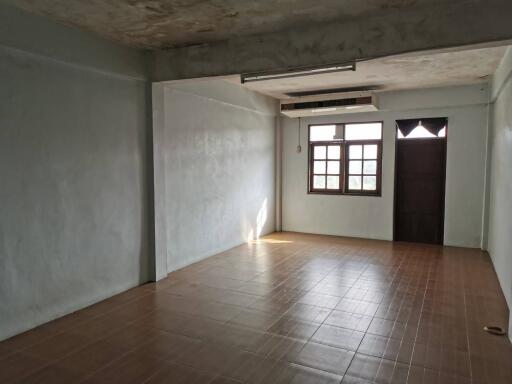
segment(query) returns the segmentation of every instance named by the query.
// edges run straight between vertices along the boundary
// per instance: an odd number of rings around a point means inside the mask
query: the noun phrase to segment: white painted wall
[[[445,245],[480,247],[481,241],[486,149],[486,120],[487,86],[470,86],[385,93],[380,95],[380,112],[306,118],[301,119],[301,140],[303,151],[297,155],[296,150],[298,138],[297,119],[282,118],[283,134],[283,230],[291,231],[392,240],[393,215],[395,138],[395,119],[434,117],[449,117],[445,222]],[[307,194],[308,153],[307,148],[307,125],[336,122],[360,122],[364,121],[384,121],[382,197],[372,197]]]
[[[146,86],[143,54],[105,42],[89,35],[7,7],[0,6],[0,276],[0,340],[121,292],[148,280],[150,262],[146,135]]]
[[[160,94],[154,105],[158,109],[154,114],[161,126],[155,126],[155,141],[161,141],[155,148],[155,162],[160,165],[156,175],[156,209],[166,211],[165,218],[158,219],[156,231],[161,235],[156,244],[161,256],[166,255],[168,272],[182,267],[262,235],[273,231],[275,219],[275,196],[274,163],[275,119],[277,103],[272,99],[252,92],[223,80],[210,80],[169,85],[154,85],[154,96]],[[158,274],[163,277],[165,271]]]
[[[491,158],[491,172],[489,204],[489,222],[488,249],[509,308],[512,308],[512,107],[512,51],[510,47],[494,77],[492,93],[494,102],[493,111],[493,122],[491,138],[492,153]],[[509,337],[512,337],[512,318],[509,318]]]

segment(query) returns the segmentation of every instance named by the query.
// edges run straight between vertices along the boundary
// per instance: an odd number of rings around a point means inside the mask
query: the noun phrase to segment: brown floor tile
[[[94,318],[86,322],[82,323],[66,332],[81,336],[85,336],[89,341],[94,341],[107,336],[117,330],[119,330],[125,326],[125,324],[116,319],[110,319],[107,315],[103,315]]]
[[[361,332],[366,332],[373,318],[367,316],[346,312],[341,311],[333,310],[329,316],[325,321],[325,324],[331,325],[344,328],[352,329]]]
[[[48,365],[47,361],[28,355],[21,353],[17,353],[0,360],[0,383],[9,383],[23,378],[39,370]]]
[[[335,309],[343,311],[357,314],[367,316],[374,316],[379,306],[379,304],[367,302],[345,298],[343,298],[337,305]]]
[[[206,383],[240,383],[251,384],[274,383],[334,383],[483,384],[508,384],[512,382],[512,346],[506,337],[496,337],[483,332],[483,326],[492,323],[506,328],[508,321],[508,309],[488,255],[477,250],[291,233],[276,233],[247,245],[242,245],[172,273],[166,279],[138,287],[0,343],[0,382],[4,383]]]
[[[384,293],[378,290],[373,290],[363,289],[352,287],[343,297],[352,300],[356,300],[378,304],[382,301],[384,297]]]
[[[223,375],[239,382],[255,384],[263,382],[265,378],[272,374],[279,365],[278,361],[270,358],[246,352],[243,352],[237,357],[235,367],[229,372],[225,372]]]
[[[208,298],[217,302],[225,304],[229,304],[242,307],[249,307],[261,297],[227,290],[217,290],[212,293],[210,287],[210,291],[208,294]]]
[[[264,344],[259,347],[256,353],[261,355],[272,359],[279,360],[291,361],[293,357],[297,355],[307,342],[306,340],[292,338],[271,334],[271,336],[266,340]]]
[[[283,301],[272,298],[264,297],[260,297],[259,299],[252,303],[249,307],[254,310],[265,312],[276,315],[280,317],[290,309],[295,303],[294,301]]]
[[[76,383],[84,379],[87,375],[86,373],[72,370],[68,368],[62,367],[58,365],[51,365],[43,368],[31,374],[26,377],[21,378],[19,381],[15,381],[15,383],[24,384],[63,384]]]
[[[486,383],[508,383],[512,382],[512,368],[509,352],[504,356],[498,357],[492,354],[483,356],[481,355],[470,355],[472,372],[472,377],[474,381],[478,381]]]
[[[194,367],[202,370],[220,375],[224,375],[230,372],[238,366],[238,359],[243,352],[239,350],[211,343],[205,343],[180,356],[176,360],[178,363]]]
[[[5,345],[0,344],[0,360],[16,352],[16,350]]]
[[[409,342],[375,335],[367,333],[364,337],[357,351],[358,353],[400,362],[406,364],[410,364],[412,357],[414,344]]]
[[[81,349],[66,356],[56,363],[61,367],[66,368],[71,370],[90,374],[122,357],[129,352],[117,345],[101,340],[88,345]]]
[[[136,384],[141,383],[147,380],[157,372],[167,366],[167,363],[162,360],[139,353],[130,353],[117,360],[94,373],[82,382],[86,384],[106,383],[113,384],[117,383],[122,384]]]
[[[426,368],[415,366],[411,366],[408,379],[407,384],[484,384],[475,381],[471,381],[471,379],[466,377],[462,377],[451,374],[444,372],[433,370]]]
[[[367,333],[385,337],[393,338],[399,340],[403,339],[405,331],[405,324],[396,321],[383,319],[379,318],[373,318],[371,323],[367,330]]]
[[[298,384],[338,384],[342,381],[342,376],[320,370],[291,363],[287,363],[281,365],[265,379],[262,383],[269,384],[285,384],[289,383]]]
[[[302,303],[297,303],[289,309],[285,314],[284,317],[306,322],[323,323],[330,313],[331,313],[331,309],[326,308]]]
[[[37,343],[39,343],[59,333],[59,330],[52,327],[46,327],[46,324],[18,335],[3,341],[0,344],[3,348],[8,349],[12,351],[19,351],[24,349]]]
[[[203,372],[195,368],[185,366],[177,364],[171,363],[169,365],[164,367],[146,381],[145,384],[199,384],[210,383],[215,378],[214,374]]]
[[[101,339],[109,343],[125,350],[130,350],[152,339],[160,337],[163,333],[162,331],[155,329],[138,325],[129,325],[120,330],[118,330]]]
[[[321,282],[313,288],[312,287],[311,292],[327,295],[334,296],[336,296],[340,298],[344,297],[350,289],[350,287],[344,285],[340,285],[325,283]]]
[[[315,342],[353,351],[357,350],[364,336],[364,333],[350,329],[337,327],[324,324],[316,331],[311,340]]]
[[[202,274],[198,276],[201,285],[207,287],[211,287],[223,289],[231,289],[236,290],[247,283],[245,281],[228,278],[221,278],[218,276],[214,276],[206,274]],[[242,290],[241,292],[251,293],[252,292],[247,292]]]
[[[263,312],[258,310],[252,309],[243,309],[227,323],[227,324],[242,326],[256,329],[264,331],[270,328],[280,317],[280,315],[268,312]]]
[[[406,384],[409,369],[408,365],[397,362],[357,353],[351,363],[347,371],[347,376],[361,379],[377,383],[391,383],[395,384],[402,383]]]
[[[215,302],[198,307],[194,314],[194,315],[213,320],[221,322],[226,322],[231,320],[238,316],[241,312],[248,309],[238,306],[226,304]]]
[[[210,338],[210,342],[216,343],[224,346],[238,349],[251,352],[255,352],[261,348],[272,336],[272,334],[254,329],[234,325],[226,324],[221,328],[217,334]]]
[[[271,284],[262,283],[258,282],[250,281],[244,283],[235,290],[248,294],[261,296],[272,295],[273,291],[279,288]]]
[[[442,349],[422,344],[416,344],[414,347],[414,352],[411,364],[435,370],[452,373],[458,376],[469,377],[471,376],[470,356],[467,352],[454,349]]]
[[[336,296],[332,296],[313,292],[309,292],[303,296],[297,301],[300,303],[307,304],[332,309],[336,308],[336,307],[340,301],[340,297]]]
[[[354,352],[325,345],[312,342],[308,342],[297,354],[296,356],[292,358],[292,362],[305,366],[341,375],[343,375],[347,369],[354,355]]]
[[[314,323],[310,323],[302,321],[287,317],[284,317],[279,320],[272,326],[268,330],[268,332],[277,334],[283,336],[294,338],[307,340],[310,339],[317,330],[321,324]]]
[[[95,317],[87,313],[83,310],[82,310],[64,316],[60,318],[54,320],[48,323],[43,326],[47,331],[49,333],[56,332],[54,333],[59,333],[70,330],[81,324],[82,324],[94,318]]]
[[[73,352],[83,348],[89,343],[89,339],[85,336],[65,332],[51,337],[23,350],[24,354],[36,357],[49,362],[55,361]]]
[[[170,360],[175,360],[183,355],[199,349],[203,342],[200,340],[181,335],[173,334],[165,332],[160,332],[157,337],[154,337],[134,348],[134,353],[140,354],[157,359]]]

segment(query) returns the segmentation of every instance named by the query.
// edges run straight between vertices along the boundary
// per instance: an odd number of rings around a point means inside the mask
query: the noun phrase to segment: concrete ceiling
[[[427,54],[409,54],[359,62],[356,71],[334,73],[245,83],[244,86],[252,90],[280,99],[289,98],[285,93],[319,90],[370,86],[382,90],[392,90],[409,89],[469,84],[487,81],[488,76],[494,73],[505,52],[506,47],[486,48]],[[239,77],[232,77],[227,80],[237,83],[241,83]]]
[[[235,36],[255,35],[333,21],[350,20],[404,10],[427,10],[434,5],[459,3],[462,5],[476,0],[289,0],[86,0],[0,0],[28,11],[48,16],[65,24],[83,28],[106,38],[126,45],[150,49],[172,48],[226,40]]]

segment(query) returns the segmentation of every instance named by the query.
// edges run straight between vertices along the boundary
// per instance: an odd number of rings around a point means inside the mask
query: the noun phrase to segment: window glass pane
[[[313,179],[313,188],[316,189],[324,189],[325,187],[325,176],[314,176]]]
[[[446,137],[446,127],[440,130],[437,136],[434,134],[428,131],[424,126],[420,125],[419,125],[413,129],[408,135],[404,137],[404,136],[400,129],[398,129],[398,131],[397,135],[398,139],[425,138]]]
[[[326,159],[326,147],[324,146],[315,146],[314,149],[314,159]]]
[[[367,159],[377,159],[377,146],[376,144],[374,145],[365,145],[364,148],[364,158]]]
[[[406,137],[407,138],[429,138],[436,137],[436,135],[435,135],[430,132],[424,127],[420,125],[419,125],[410,132]]]
[[[345,125],[345,140],[364,140],[381,139],[382,133],[382,123],[364,123],[362,124],[349,124]]]
[[[336,133],[336,125],[320,125],[316,126],[311,126],[310,129],[310,141],[330,141],[335,139]]]
[[[326,172],[326,162],[324,161],[314,161],[314,174],[325,174]]]
[[[349,174],[361,174],[362,172],[362,161],[355,161],[351,160],[349,163]]]
[[[327,167],[327,173],[330,174],[339,174],[340,172],[340,165],[339,161],[329,161]]]
[[[349,189],[352,190],[360,190],[361,188],[361,176],[349,176]]]
[[[351,145],[349,148],[349,158],[352,159],[361,159],[362,157],[362,146],[360,145]]]
[[[366,190],[371,190],[375,191],[376,189],[376,176],[364,176],[363,179],[363,189]]]
[[[337,146],[331,146],[328,146],[328,159],[340,159],[340,146],[336,145]]]
[[[371,160],[369,161],[364,161],[364,165],[363,172],[364,174],[375,175],[377,174],[377,163],[375,160]]]
[[[327,176],[327,189],[339,189],[339,176]]]

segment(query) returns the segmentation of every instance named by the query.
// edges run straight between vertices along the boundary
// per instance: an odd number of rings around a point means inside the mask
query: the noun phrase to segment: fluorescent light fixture
[[[313,109],[311,110],[313,113],[326,112],[330,112],[335,111],[338,109],[334,107],[329,107],[331,108],[323,108]]]
[[[306,76],[329,73],[347,71],[356,71],[356,66],[355,62],[350,64],[334,65],[327,67],[316,68],[302,69],[292,70],[285,72],[265,72],[257,73],[241,74],[241,82],[244,83],[249,82],[271,80],[295,77],[299,77]]]
[[[355,106],[347,106],[344,108],[349,110],[352,109],[357,109],[362,107],[361,105],[357,105]]]

